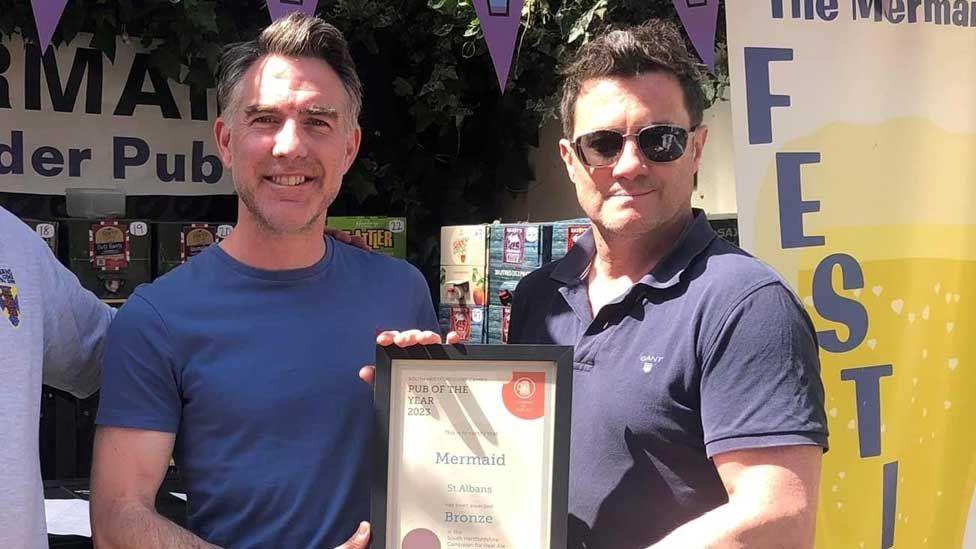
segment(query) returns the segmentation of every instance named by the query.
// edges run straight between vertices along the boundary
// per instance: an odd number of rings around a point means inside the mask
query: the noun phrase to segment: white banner
[[[42,59],[37,45],[26,45],[18,34],[0,43],[0,191],[61,195],[69,187],[118,188],[130,195],[194,195],[234,193],[230,173],[222,167],[211,133],[217,113],[215,90],[195,90],[167,79],[149,65],[149,54],[135,43],[118,42],[114,64],[96,49],[88,47],[90,36],[80,35],[70,45],[49,49]]]

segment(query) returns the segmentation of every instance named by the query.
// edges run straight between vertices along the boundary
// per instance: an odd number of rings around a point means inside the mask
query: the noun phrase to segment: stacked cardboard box
[[[552,228],[552,234],[551,257],[552,261],[560,259],[566,255],[572,248],[580,236],[590,229],[590,221],[587,217],[554,222]]]
[[[562,257],[570,250],[578,237],[589,229],[589,219],[582,218],[548,223],[501,224],[443,227],[441,235],[441,285],[439,314],[443,331],[460,331],[457,327],[472,331],[467,342],[507,343],[512,294],[523,277],[549,262]]]
[[[485,343],[486,303],[486,286],[488,225],[469,225],[443,227],[441,231],[440,285],[438,315],[442,332],[454,331],[460,334],[465,343]]]
[[[490,227],[489,263],[488,330],[487,343],[507,343],[508,327],[511,309],[511,296],[521,278],[550,261],[552,254],[552,226],[547,224],[495,224]]]
[[[353,235],[363,237],[373,251],[401,259],[406,259],[406,218],[400,217],[334,216],[328,218],[328,226],[335,229],[340,229]]]
[[[204,250],[208,246],[218,243],[229,235],[233,229],[233,224],[208,223],[171,222],[154,223],[156,231],[157,253],[157,260],[156,277],[161,276],[181,265]]]
[[[148,222],[140,220],[128,220],[111,219],[107,220],[67,220],[69,244],[69,266],[84,286],[103,299],[117,301],[125,300],[139,284],[149,282],[151,278],[150,258],[152,241]]]

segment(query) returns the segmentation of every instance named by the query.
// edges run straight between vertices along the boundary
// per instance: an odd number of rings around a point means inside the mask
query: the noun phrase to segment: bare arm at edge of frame
[[[215,547],[157,513],[155,507],[156,495],[165,476],[175,441],[174,433],[106,426],[98,426],[95,437],[91,478],[91,520],[94,545],[100,549],[139,547],[152,548],[192,549]]]
[[[775,548],[808,549],[813,548],[823,448],[813,445],[796,445],[733,451],[716,455],[713,460],[729,495],[729,502],[679,527],[655,545],[650,549],[727,548],[771,549]]]

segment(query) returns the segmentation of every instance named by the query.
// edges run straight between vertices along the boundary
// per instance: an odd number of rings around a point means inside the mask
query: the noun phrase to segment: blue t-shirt
[[[381,330],[417,328],[436,331],[438,326],[427,285],[419,272],[406,262],[359,250],[329,238],[324,258],[311,267],[285,271],[264,271],[239,263],[218,246],[212,246],[191,261],[149,285],[140,286],[119,313],[110,330],[105,352],[98,424],[176,433],[174,456],[188,491],[188,529],[206,540],[227,547],[334,547],[345,541],[369,515],[372,420],[371,388],[357,376],[361,367],[375,362],[375,336]]]

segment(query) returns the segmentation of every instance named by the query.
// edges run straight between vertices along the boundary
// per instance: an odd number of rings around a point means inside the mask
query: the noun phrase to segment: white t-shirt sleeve
[[[81,286],[76,276],[62,265],[43,241],[39,239],[35,248],[39,264],[38,269],[40,286],[44,295],[44,328],[43,383],[71,393],[80,398],[89,396],[98,389],[100,376],[100,363],[105,337],[115,310],[101,302],[93,293]]]

